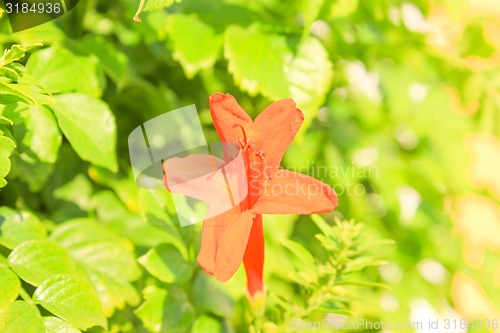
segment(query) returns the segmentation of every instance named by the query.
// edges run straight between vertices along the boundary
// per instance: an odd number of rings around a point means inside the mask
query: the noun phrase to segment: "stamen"
[[[246,144],[242,144],[241,139],[242,138],[238,138],[239,143],[242,149],[245,149],[247,147],[248,143],[248,142],[245,130],[241,124],[235,124],[234,123],[233,128],[238,127],[240,128],[243,134],[244,140],[242,141]]]
[[[265,155],[264,151],[260,150],[256,152],[255,155],[265,161],[266,161]]]

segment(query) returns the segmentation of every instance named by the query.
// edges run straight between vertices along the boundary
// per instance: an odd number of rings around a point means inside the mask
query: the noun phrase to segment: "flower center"
[[[239,127],[241,130],[244,138],[238,137],[238,143],[242,151],[250,151],[254,152],[254,155],[260,158],[264,163],[265,164],[266,163],[266,159],[265,152],[262,150],[256,150],[255,143],[252,139],[247,137],[246,132],[242,125],[238,124],[234,124],[233,127]]]
[[[266,155],[264,150],[257,149],[255,142],[250,138],[247,135],[244,127],[239,124],[235,124],[234,127],[240,127],[243,136],[237,138],[237,143],[244,154],[245,165],[247,177],[247,184],[249,191],[248,202],[248,206],[251,207],[260,195],[263,184],[265,178],[272,179],[271,172],[267,166],[267,162]]]

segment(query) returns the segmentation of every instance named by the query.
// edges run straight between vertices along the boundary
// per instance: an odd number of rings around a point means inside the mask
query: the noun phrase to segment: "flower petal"
[[[248,114],[244,111],[233,96],[229,94],[215,93],[210,96],[209,101],[210,111],[213,121],[216,130],[221,142],[239,143],[239,139],[243,139],[250,130],[252,124],[252,120]]]
[[[231,278],[240,266],[247,245],[255,214],[248,211],[241,212],[238,205],[235,208],[225,213],[204,221],[202,229],[201,247],[197,259],[200,265],[205,272],[215,276],[217,280],[224,282]]]
[[[284,99],[271,104],[262,111],[256,118],[252,128],[251,137],[255,144],[255,150],[264,152],[267,164],[273,167],[278,167],[283,155],[287,148],[293,140],[304,119],[302,111],[296,108],[295,102],[291,99]]]
[[[226,208],[221,211],[227,211],[229,207],[233,207],[228,191],[223,168],[224,161],[214,156],[197,154],[192,154],[182,158],[174,157],[163,162],[164,178],[164,186],[172,193],[178,193],[204,202],[212,207],[221,204]]]
[[[212,155],[202,154],[191,154],[182,158],[174,157],[168,159],[163,162],[163,169],[164,173],[167,177],[168,182],[170,185],[177,184],[192,180],[199,177],[205,176],[220,168],[225,162],[224,160]]]
[[[259,291],[263,292],[263,279],[264,253],[264,249],[265,245],[264,238],[262,220],[262,215],[256,215],[251,229],[248,243],[244,254],[243,261],[247,278],[247,289],[252,297]]]
[[[251,210],[254,214],[305,214],[324,213],[332,211],[338,204],[338,198],[335,192],[332,188],[320,181],[306,175],[288,170],[280,169],[273,173],[272,178],[264,181],[261,193],[259,198]]]

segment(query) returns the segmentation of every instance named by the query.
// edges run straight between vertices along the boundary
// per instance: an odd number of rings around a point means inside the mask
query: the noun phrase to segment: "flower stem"
[[[142,21],[139,16],[139,15],[141,12],[143,8],[145,1],[146,0],[141,0],[138,8],[135,14],[133,20],[134,18],[134,21],[138,22],[142,22]]]

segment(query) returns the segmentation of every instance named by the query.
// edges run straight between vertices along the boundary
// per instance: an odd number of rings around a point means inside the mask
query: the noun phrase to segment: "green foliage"
[[[90,162],[95,165],[104,167],[117,172],[117,165],[115,152],[116,140],[116,128],[114,116],[105,103],[99,100],[83,94],[76,94],[62,94],[56,97],[57,103],[51,107],[57,119],[61,130],[81,158]]]
[[[287,78],[285,72],[285,64],[292,56],[289,50],[284,36],[267,34],[261,32],[255,29],[247,29],[240,27],[234,26],[227,29],[225,33],[225,56],[228,60],[228,67],[238,85],[253,95],[260,93],[272,99],[280,99],[287,95],[288,89]]]
[[[356,224],[352,221],[341,221],[337,219],[332,226],[319,216],[313,214],[312,219],[321,232],[315,235],[321,244],[322,253],[314,255],[300,243],[287,239],[281,242],[289,252],[295,271],[288,276],[292,283],[298,286],[300,290],[298,299],[293,299],[286,295],[270,292],[274,303],[271,307],[276,311],[275,306],[282,311],[273,314],[278,316],[279,320],[274,320],[272,324],[279,325],[279,332],[287,332],[291,331],[289,324],[291,320],[306,320],[318,313],[353,314],[350,308],[350,303],[356,301],[356,297],[352,296],[352,287],[385,287],[384,285],[371,282],[359,278],[357,273],[363,271],[368,267],[381,265],[383,262],[368,254],[368,245],[361,235],[362,224]]]
[[[139,15],[142,11],[155,11],[170,7],[171,6],[176,2],[180,2],[180,0],[140,0],[139,8],[138,8],[136,13],[134,17],[134,20],[141,22]]]
[[[185,332],[193,323],[195,314],[186,294],[179,287],[171,287],[167,289],[162,289],[154,286],[150,286],[143,290],[144,302],[136,311],[137,316],[142,320],[146,328],[153,332]]]
[[[76,327],[83,330],[96,325],[106,327],[106,320],[100,304],[98,296],[93,287],[87,280],[71,275],[56,275],[45,280],[36,290],[33,295],[33,301],[39,304],[54,314],[64,319]]]
[[[166,31],[171,41],[172,55],[175,60],[179,61],[185,73],[187,78],[193,78],[200,70],[211,68],[215,63],[219,55],[222,41],[220,37],[216,35],[213,29],[202,21],[193,16],[189,16],[180,14],[169,15],[168,19]]]
[[[2,332],[12,333],[24,331],[27,331],[35,333],[44,333],[44,327],[34,307],[25,301],[18,300],[11,303],[3,313],[0,319],[0,328]]]
[[[149,250],[143,257],[139,258],[139,261],[150,273],[161,281],[167,283],[181,282],[189,280],[191,278],[193,271],[192,267],[174,246],[166,244],[162,244]]]
[[[138,278],[140,273],[134,254],[132,244],[125,239],[119,237],[90,219],[77,219],[68,222],[55,229],[50,236],[52,240],[58,243],[66,250],[85,272],[94,286],[98,290],[104,311],[108,316],[112,314],[115,308],[123,308],[126,302],[135,306],[139,301],[137,291],[129,284]]]
[[[2,297],[0,300],[0,312],[4,311],[9,307],[10,303],[17,299],[21,286],[20,281],[16,275],[11,271],[4,267],[0,267],[0,288]]]
[[[25,211],[19,211],[6,207],[0,207],[0,226],[1,230],[0,239],[0,244],[12,250],[17,246],[26,241],[35,240],[41,240],[46,238],[46,230],[44,226],[40,221],[33,213]]]
[[[35,79],[47,90],[53,94],[57,94],[67,92],[78,92],[85,93],[92,96],[100,96],[102,87],[100,68],[97,67],[97,61],[94,56],[88,57],[77,56],[65,49],[56,47],[50,47],[34,53],[29,59],[26,65],[26,69],[31,75]]]
[[[11,163],[9,159],[10,154],[11,154],[15,147],[15,143],[9,138],[3,135],[3,132],[0,131],[0,183],[0,187],[4,187],[7,183],[4,178],[9,172],[11,167]]]
[[[451,221],[452,199],[467,193],[492,196],[486,189],[472,189],[468,182],[470,162],[464,144],[470,131],[500,137],[499,105],[500,73],[496,65],[499,46],[488,27],[494,20],[475,19],[463,21],[463,33],[452,49],[443,51],[404,17],[408,7],[423,18],[440,12],[436,6],[444,2],[457,18],[464,9],[459,1],[430,1],[278,0],[151,0],[83,1],[70,13],[38,27],[12,34],[3,14],[0,23],[0,43],[5,50],[0,62],[0,332],[250,332],[287,332],[290,319],[322,321],[333,313],[392,321],[407,321],[416,299],[425,298],[435,310],[453,308],[452,279],[458,271],[476,279],[498,309],[500,305],[498,284],[492,280],[499,260],[492,249],[485,250],[483,266],[470,267],[463,262],[464,247]],[[200,247],[200,225],[180,228],[172,199],[165,189],[140,189],[132,178],[126,138],[134,128],[162,113],[195,103],[208,141],[217,141],[208,108],[208,96],[217,91],[231,93],[253,117],[274,100],[292,97],[306,117],[300,134],[284,156],[281,166],[309,174],[336,188],[340,204],[333,214],[323,216],[264,216],[266,237],[265,304],[249,305],[244,292],[245,278],[241,270],[224,285],[202,271],[195,260]],[[429,259],[439,263],[444,273],[438,282],[428,280],[421,268]],[[389,246],[379,240],[389,239],[395,243]]]
[[[11,252],[8,258],[8,262],[11,269],[21,278],[34,286],[38,286],[48,278],[58,274],[71,274],[76,272],[76,265],[66,251],[57,244],[47,240],[35,240],[33,241],[27,241],[22,243]]]
[[[78,333],[79,331],[67,322],[56,317],[43,317],[42,319],[44,326],[45,324],[45,329],[47,333],[57,333],[61,332],[68,333]]]

